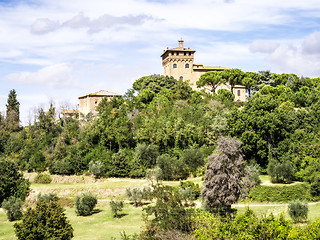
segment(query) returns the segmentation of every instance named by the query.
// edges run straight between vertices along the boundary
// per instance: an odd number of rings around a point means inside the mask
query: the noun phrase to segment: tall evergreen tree
[[[12,90],[10,90],[10,92],[8,96],[7,104],[6,105],[7,109],[6,114],[6,128],[10,131],[16,131],[19,129],[20,119],[19,114],[20,116],[19,109],[20,104],[17,99],[17,95],[15,89]]]

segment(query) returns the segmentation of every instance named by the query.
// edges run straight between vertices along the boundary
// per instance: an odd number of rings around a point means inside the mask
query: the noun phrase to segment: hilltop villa
[[[223,67],[212,67],[204,66],[201,64],[194,64],[194,55],[196,51],[189,48],[184,48],[184,41],[179,39],[179,47],[170,49],[168,47],[161,56],[162,57],[163,75],[171,76],[178,80],[180,79],[185,81],[188,80],[190,84],[193,89],[197,89],[196,85],[196,81],[200,78],[201,75],[210,71],[222,71],[229,68]],[[236,85],[233,90],[235,95],[235,101],[246,101],[246,91],[245,87],[240,85]],[[216,91],[223,88],[224,89],[231,90],[231,86],[228,84],[222,84],[217,87]]]

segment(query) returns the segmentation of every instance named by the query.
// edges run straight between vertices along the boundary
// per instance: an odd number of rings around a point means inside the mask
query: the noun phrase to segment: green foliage
[[[99,178],[104,176],[105,174],[105,168],[104,164],[100,161],[95,161],[97,162],[92,161],[90,162],[89,163],[89,172],[94,175],[96,179],[100,179]]]
[[[157,159],[157,166],[161,169],[162,173],[162,176],[163,180],[181,180],[186,179],[189,175],[189,171],[188,167],[184,161],[189,159],[186,159],[189,156],[186,154],[184,159],[180,158],[181,159],[176,159],[172,158],[169,154],[162,154],[164,155],[160,155]],[[196,155],[195,157],[199,162],[199,160]],[[194,164],[197,165],[197,163]]]
[[[34,181],[34,183],[43,184],[47,184],[51,183],[52,180],[50,175],[45,173],[38,173],[35,178]]]
[[[19,109],[20,104],[17,100],[17,95],[15,89],[12,90],[11,89],[9,94],[6,106],[7,108],[6,113],[6,117],[5,126],[7,130],[11,132],[14,131],[18,131],[20,122],[19,115],[20,114]]]
[[[207,85],[209,85],[211,88],[211,92],[214,93],[218,85],[225,82],[225,81],[222,77],[222,72],[220,71],[210,71],[200,76],[199,80],[196,83],[196,84],[198,88],[203,87]]]
[[[4,200],[2,203],[1,207],[4,209],[7,215],[9,221],[11,221],[20,220],[21,219],[23,215],[21,210],[23,203],[23,201],[19,198],[15,198],[14,196],[10,196],[9,198]]]
[[[190,171],[195,177],[198,168],[204,165],[204,157],[201,150],[199,149],[186,149],[182,151],[181,156],[181,161],[187,165]]]
[[[309,201],[314,201],[318,199],[319,201],[319,197],[315,197],[311,196],[310,191],[310,185],[306,183],[302,183],[304,184],[296,184],[285,186],[268,186],[262,185],[256,186],[252,189],[250,191],[248,195],[248,198],[254,201],[263,202],[288,202],[292,200],[297,200],[299,199]]]
[[[192,194],[194,197],[194,199],[198,199],[199,198],[201,194],[201,190],[199,186],[199,184],[195,184],[194,182],[190,181],[180,181],[180,189],[185,189],[189,188],[190,189]]]
[[[153,187],[154,184],[158,184],[163,178],[163,173],[161,169],[162,168],[157,167],[156,168],[150,169],[149,168],[146,172],[146,179],[150,182]]]
[[[140,188],[131,188],[133,189],[127,188],[126,190],[126,194],[130,201],[134,202],[135,207],[141,206],[142,204],[142,200],[146,200],[150,199],[151,189],[150,187],[145,187],[141,190]]]
[[[225,103],[232,103],[234,101],[235,95],[230,91],[226,89],[219,89],[218,92],[217,99],[222,102]]]
[[[157,157],[158,157],[158,151],[156,146],[152,145],[147,145],[144,143],[140,144],[138,144],[135,149],[135,161],[144,169],[149,169],[155,166]]]
[[[319,196],[320,194],[320,177],[318,177],[320,176],[316,177],[312,183],[311,182],[310,188],[310,192],[312,196]]]
[[[59,199],[59,198],[56,193],[43,194],[39,193],[37,197],[39,201],[40,200],[41,200],[47,203],[47,204],[51,202],[49,201],[56,201],[56,203]]]
[[[273,159],[269,161],[268,168],[268,173],[271,177],[271,181],[274,183],[291,183],[293,179],[294,175],[294,172],[292,164],[289,160],[287,160],[282,163],[277,162],[277,161]]]
[[[75,201],[75,207],[76,207],[75,211],[77,215],[82,216],[87,216],[92,214],[93,210],[97,203],[97,197],[93,195],[90,193],[83,193],[79,196],[76,196]]]
[[[288,206],[288,213],[295,223],[306,221],[308,217],[308,210],[309,212],[308,204],[309,203],[305,202],[298,200],[290,201],[290,202]]]
[[[66,217],[63,211],[64,211],[56,202],[52,201],[48,204],[40,200],[41,201],[37,201],[35,208],[29,208],[22,218],[22,221],[14,224],[16,235],[19,240],[34,239],[52,240],[55,239],[66,239],[64,240],[72,239],[73,235],[73,229]]]
[[[10,198],[8,197],[13,196],[22,200],[24,200],[26,196],[27,196],[30,190],[30,183],[28,180],[24,179],[22,174],[18,171],[18,168],[16,163],[12,161],[4,159],[0,159],[0,202],[1,204],[4,199]]]
[[[159,75],[149,75],[151,76],[146,76],[141,78],[137,80],[133,83],[133,89],[137,91],[149,90],[155,92],[153,93],[157,93],[159,92],[163,89],[171,89],[177,84],[177,80],[176,80],[172,77],[165,76]]]
[[[156,226],[164,230],[176,229],[185,232],[191,231],[190,211],[186,210],[183,204],[181,196],[177,190],[170,186],[163,186],[159,185],[155,187],[152,193],[154,198],[157,200],[154,206],[149,206],[144,209],[147,215],[146,220],[147,225],[151,222]],[[148,216],[154,216],[153,220],[148,220]]]
[[[123,209],[124,204],[123,200],[118,200],[112,199],[109,204],[110,204],[110,205],[112,212],[113,213],[115,218],[118,218],[119,216],[119,211],[120,213]]]
[[[290,233],[292,229],[292,225],[290,221],[286,220],[283,214],[278,218],[271,214],[269,216],[257,217],[252,210],[248,209],[242,214],[238,215],[234,218],[220,218],[213,215],[207,212],[199,212],[193,219],[195,226],[194,235],[195,239],[209,240],[210,239],[239,239],[243,240],[248,239],[252,240],[257,239],[286,239]]]

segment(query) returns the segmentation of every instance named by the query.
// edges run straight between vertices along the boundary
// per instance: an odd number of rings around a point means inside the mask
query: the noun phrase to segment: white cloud
[[[275,51],[280,45],[278,42],[271,40],[255,40],[250,46],[250,51],[252,51],[254,53],[258,52],[263,53],[271,53]]]
[[[31,32],[34,34],[44,34],[48,32],[56,30],[58,26],[58,23],[47,18],[43,18],[41,19],[37,19],[31,26]]]
[[[35,72],[27,72],[13,73],[8,75],[4,77],[7,81],[24,84],[31,85],[29,84],[43,85],[51,87],[62,88],[73,86],[75,86],[75,80],[72,75],[72,65],[68,63],[62,63],[46,67],[45,67]]]
[[[308,54],[320,54],[320,32],[317,31],[306,37],[302,44],[303,51]]]

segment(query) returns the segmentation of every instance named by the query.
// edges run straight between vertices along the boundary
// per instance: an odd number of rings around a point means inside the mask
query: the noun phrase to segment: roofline
[[[93,94],[89,94],[82,96],[78,97],[78,99],[80,99],[88,97],[102,97],[111,96],[109,97],[114,96],[121,96],[123,95],[114,93],[110,94],[99,94],[91,93]]]
[[[173,49],[168,49],[164,50],[164,53],[159,57],[163,57],[163,55],[164,55],[168,52],[190,52],[194,53],[197,51],[195,50],[184,48],[175,48]]]

